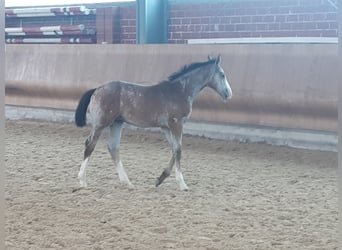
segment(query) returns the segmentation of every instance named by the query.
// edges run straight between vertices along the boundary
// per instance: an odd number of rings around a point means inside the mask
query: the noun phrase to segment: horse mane
[[[210,59],[210,60],[203,62],[195,62],[188,65],[184,65],[181,69],[173,73],[168,77],[168,81],[173,81],[182,76],[190,72],[191,71],[201,67],[207,65],[211,64],[215,62],[215,59]]]

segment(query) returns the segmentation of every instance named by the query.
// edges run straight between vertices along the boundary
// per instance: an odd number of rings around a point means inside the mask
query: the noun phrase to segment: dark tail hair
[[[91,89],[84,93],[79,102],[75,113],[75,122],[78,127],[82,127],[86,125],[86,114],[89,103],[92,95],[96,89]]]

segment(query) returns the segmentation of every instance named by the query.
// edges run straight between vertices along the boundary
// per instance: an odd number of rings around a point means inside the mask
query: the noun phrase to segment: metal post
[[[137,36],[136,40],[138,44],[155,43],[167,43],[168,39],[167,38],[167,0],[137,0]]]

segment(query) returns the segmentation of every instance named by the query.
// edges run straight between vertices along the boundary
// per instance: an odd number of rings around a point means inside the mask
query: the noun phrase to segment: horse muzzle
[[[226,90],[221,94],[223,95],[221,95],[224,101],[226,101],[232,98],[232,92],[227,90]]]

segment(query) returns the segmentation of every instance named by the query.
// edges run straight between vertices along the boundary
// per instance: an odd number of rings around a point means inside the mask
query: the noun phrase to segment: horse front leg
[[[169,165],[163,172],[161,176],[157,179],[157,183],[156,186],[160,185],[170,174],[174,165],[176,165],[175,172],[176,179],[178,183],[181,190],[188,190],[188,187],[185,182],[181,170],[180,163],[182,152],[182,132],[183,124],[181,123],[171,123],[170,125],[170,129],[166,129],[164,130],[166,137],[172,148],[172,157],[169,163]]]
[[[172,169],[175,163],[175,159],[174,154],[173,154],[171,159],[167,168],[165,168],[161,175],[157,180],[156,183],[156,187],[158,187],[166,178],[170,176]]]
[[[180,147],[176,149],[176,162],[175,173],[176,181],[178,182],[180,189],[180,190],[187,191],[189,189],[184,180],[180,165],[181,156],[182,152],[181,150],[181,146],[178,146]]]

